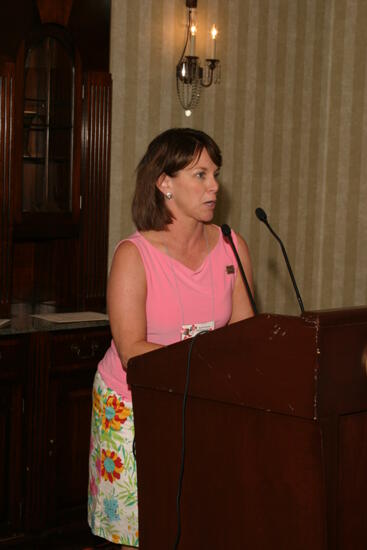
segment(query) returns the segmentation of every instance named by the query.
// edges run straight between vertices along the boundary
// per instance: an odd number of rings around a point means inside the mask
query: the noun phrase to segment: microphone
[[[231,228],[226,224],[221,224],[222,235],[228,239],[235,256],[243,281],[245,285],[248,296],[255,316],[258,314],[257,308],[244,270],[239,256],[236,247],[235,247],[231,233]]]
[[[281,240],[269,224],[267,219],[267,215],[261,207],[257,207],[255,211],[257,218],[266,225],[269,230],[279,243],[289,272],[296,295],[302,314],[304,313],[304,306],[296,282],[293,272],[291,268],[285,248]]]

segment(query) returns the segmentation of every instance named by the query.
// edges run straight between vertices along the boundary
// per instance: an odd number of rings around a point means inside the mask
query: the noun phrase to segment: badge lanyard
[[[172,262],[172,258],[166,245],[165,248],[175,283],[177,295],[181,313],[182,324],[181,333],[181,339],[189,338],[204,330],[213,330],[215,327],[215,311],[214,288],[214,283],[212,263],[210,253],[206,229],[204,226],[204,233],[209,264],[209,269],[211,288],[212,314],[212,320],[204,323],[197,323],[188,325],[184,323],[185,317],[182,299],[175,270]]]

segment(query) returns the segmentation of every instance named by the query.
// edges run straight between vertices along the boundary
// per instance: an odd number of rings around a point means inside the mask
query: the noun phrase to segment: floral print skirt
[[[124,401],[118,394],[106,387],[100,375],[97,371],[94,383],[89,470],[88,522],[94,534],[115,543],[138,547],[138,517],[136,463],[133,452],[134,434],[134,425],[132,403]]]

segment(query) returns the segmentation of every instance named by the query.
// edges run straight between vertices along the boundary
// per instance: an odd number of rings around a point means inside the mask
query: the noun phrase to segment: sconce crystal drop
[[[184,48],[176,68],[176,85],[178,97],[182,107],[185,111],[186,116],[190,116],[192,111],[199,103],[202,88],[206,88],[212,85],[220,83],[220,63],[219,59],[211,58],[206,58],[204,67],[201,67],[199,58],[194,53],[197,28],[192,15],[192,8],[196,8],[196,0],[186,0],[186,5],[188,12],[185,42]],[[213,51],[215,55],[215,42],[217,31],[213,25],[215,32],[212,36],[213,42]],[[186,51],[189,50],[189,55]]]

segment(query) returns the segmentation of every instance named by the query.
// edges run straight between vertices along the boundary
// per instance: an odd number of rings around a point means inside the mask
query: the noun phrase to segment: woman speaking
[[[203,330],[213,330],[253,315],[252,307],[237,268],[236,260],[231,248],[218,226],[212,224],[219,188],[218,178],[222,161],[220,149],[211,137],[198,130],[177,128],[165,131],[151,142],[137,169],[136,187],[132,205],[132,214],[137,231],[117,245],[112,263],[107,292],[108,311],[113,339],[110,347],[98,367],[94,383],[91,440],[89,495],[88,510],[89,523],[94,534],[127,547],[138,547],[138,509],[136,467],[133,451],[134,426],[131,393],[126,382],[126,367],[130,358],[193,336]],[[251,263],[247,246],[242,237],[232,232],[232,236],[242,262],[249,284],[252,290]]]

